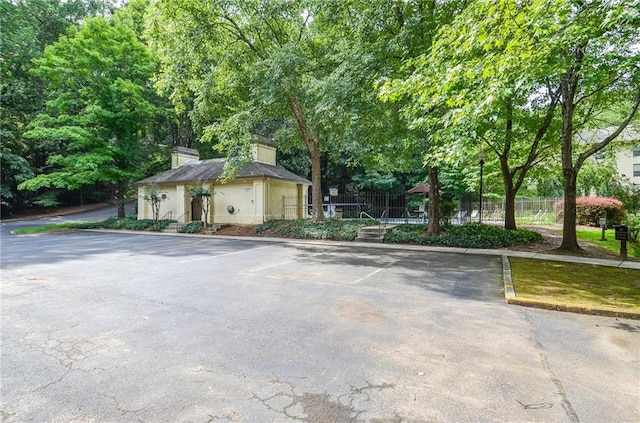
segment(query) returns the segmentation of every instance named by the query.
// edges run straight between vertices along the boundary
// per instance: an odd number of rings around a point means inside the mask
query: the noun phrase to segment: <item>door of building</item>
[[[194,197],[196,198],[192,198],[191,205],[191,220],[194,221],[202,220],[202,198],[198,197]]]

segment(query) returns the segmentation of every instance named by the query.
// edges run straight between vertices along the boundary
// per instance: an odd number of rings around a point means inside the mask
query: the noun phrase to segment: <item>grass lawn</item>
[[[614,229],[609,229],[605,231],[605,237],[606,241],[601,241],[602,232],[602,228],[578,228],[576,230],[578,239],[586,241],[610,251],[617,255],[620,253],[620,241],[615,240],[615,234]],[[631,242],[627,242],[628,257],[640,258],[640,246]]]
[[[517,298],[536,302],[540,302],[569,307],[590,309],[595,308],[626,312],[640,312],[640,270],[582,264],[535,260],[514,257],[509,259],[511,264],[513,284]]]
[[[26,234],[33,234],[47,232],[60,231],[77,228],[74,223],[64,223],[60,224],[55,224],[39,226],[16,229],[14,233],[19,235]]]

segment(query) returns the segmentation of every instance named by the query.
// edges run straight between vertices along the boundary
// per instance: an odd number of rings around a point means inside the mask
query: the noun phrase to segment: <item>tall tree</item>
[[[561,98],[561,155],[564,195],[564,217],[561,249],[571,251],[579,250],[576,232],[576,202],[577,176],[587,158],[600,151],[616,139],[634,117],[640,104],[640,31],[640,0],[604,2],[564,1],[552,6],[552,16],[556,16],[557,33],[549,39],[544,51],[548,51],[554,76],[558,82]],[[629,106],[625,118],[616,124],[616,129],[603,139],[590,145],[582,145],[575,141],[576,133],[598,121],[598,115],[617,102],[628,102]],[[534,11],[539,13],[543,10],[539,7]]]
[[[562,249],[578,250],[575,228],[575,178],[585,160],[611,142],[628,123],[636,111],[640,97],[639,71],[637,65],[639,60],[638,1],[546,1],[520,2],[512,0],[473,1],[451,26],[443,28],[433,52],[416,60],[416,72],[403,82],[405,90],[413,94],[415,109],[411,111],[417,123],[424,125],[424,113],[440,108],[446,111],[438,122],[443,127],[439,134],[448,138],[451,146],[465,136],[477,145],[481,138],[499,156],[508,198],[514,198],[529,169],[540,160],[541,147],[550,146],[556,130],[562,147],[563,181],[565,196],[565,215]],[[582,129],[603,124],[597,117],[602,110],[608,110],[614,102],[631,103],[628,113],[610,137],[592,145],[577,145],[574,141],[575,134]],[[515,228],[515,217],[510,213],[506,223],[508,228]]]
[[[45,110],[46,88],[45,83],[29,71],[34,67],[33,60],[41,57],[46,46],[56,41],[71,25],[79,22],[88,16],[99,14],[108,15],[113,9],[111,2],[106,0],[18,0],[14,1],[0,0],[0,88],[0,150],[22,157],[31,168],[31,173],[38,172],[44,167],[48,156],[57,153],[56,145],[42,144],[22,137],[29,124],[37,115]],[[3,191],[11,196],[3,198],[4,205],[14,210],[18,210],[29,205],[30,196],[14,191],[9,192],[3,186]],[[3,168],[3,177],[21,181],[24,171],[14,175],[9,173],[23,168],[10,166]],[[5,187],[10,190],[15,189],[15,185],[11,184]]]
[[[117,215],[124,216],[124,206],[130,181],[140,176],[141,163],[145,159],[141,153],[141,144],[148,121],[154,116],[156,109],[151,101],[155,94],[148,84],[155,66],[145,47],[136,37],[133,31],[117,23],[112,23],[102,18],[91,18],[79,27],[72,27],[67,35],[45,49],[44,56],[36,61],[35,75],[46,81],[51,97],[47,102],[47,114],[40,114],[23,137],[57,144],[59,153],[48,157],[47,164],[54,170],[19,184],[22,189],[36,190],[43,187],[74,189],[99,182],[108,182],[114,185],[119,206]]]
[[[513,20],[508,12],[501,11],[500,7],[514,6],[515,2],[490,2],[481,1],[473,3],[456,16],[452,23],[441,28],[430,52],[421,55],[412,62],[416,69],[404,80],[396,82],[396,88],[412,98],[408,113],[414,125],[434,127],[444,149],[439,152],[450,158],[456,155],[468,155],[468,151],[480,151],[487,149],[498,157],[503,178],[506,198],[505,229],[516,229],[515,212],[515,198],[530,169],[542,159],[552,143],[552,124],[559,97],[558,90],[528,75],[523,78],[523,71],[541,64],[534,55],[527,62],[512,61],[512,56],[520,52],[529,52],[538,41],[529,36],[527,22]],[[537,99],[530,96],[533,91],[537,92]]]
[[[431,0],[414,0],[371,3],[367,1],[340,2],[349,5],[342,24],[348,26],[345,38],[350,40],[352,62],[347,66],[352,72],[359,68],[365,82],[352,92],[359,94],[351,97],[361,100],[351,111],[349,131],[359,142],[360,148],[364,153],[359,159],[368,164],[397,172],[420,172],[427,175],[432,188],[429,192],[429,218],[428,235],[439,234],[439,193],[438,168],[444,162],[433,153],[436,142],[432,135],[432,127],[415,125],[406,113],[407,103],[401,96],[393,95],[386,88],[382,88],[382,103],[377,90],[371,91],[370,87],[378,85],[380,80],[401,80],[408,77],[414,68],[412,60],[431,49],[439,28],[450,22],[468,1],[454,0],[439,2]]]
[[[332,110],[326,105],[324,91],[332,83],[331,74],[340,65],[333,55],[336,40],[329,39],[328,34],[317,31],[324,14],[331,13],[321,1],[265,0],[161,0],[154,4],[150,31],[163,63],[159,84],[160,89],[171,90],[179,113],[185,109],[181,99],[194,97],[194,114],[198,125],[204,127],[204,138],[217,139],[221,148],[226,148],[228,153],[245,156],[253,128],[261,121],[286,117],[304,145],[311,161],[313,189],[313,212],[315,218],[323,220],[320,154],[323,147],[331,138]],[[228,160],[228,165],[239,164],[239,160]]]

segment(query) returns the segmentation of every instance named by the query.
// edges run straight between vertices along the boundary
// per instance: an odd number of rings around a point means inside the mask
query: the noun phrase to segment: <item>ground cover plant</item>
[[[371,226],[372,220],[351,220],[329,219],[322,221],[300,220],[274,220],[268,221],[260,225],[256,229],[256,233],[266,235],[286,238],[309,239],[324,239],[352,241],[356,239],[359,229],[366,226]]]
[[[72,229],[77,229],[76,224],[74,223],[64,223],[60,224],[56,224],[37,226],[33,227],[21,228],[14,230],[13,233],[21,235],[28,234],[44,233],[45,232],[62,231]]]
[[[542,240],[542,235],[529,229],[509,230],[500,227],[475,223],[466,225],[448,227],[442,235],[435,237],[425,237],[426,225],[415,225],[407,224],[399,225],[386,232],[384,243],[402,243],[443,246],[470,248],[500,248],[520,244],[534,242]]]
[[[614,229],[609,229],[605,231],[605,241],[601,241],[602,229],[598,228],[588,228],[584,227],[576,230],[577,235],[579,240],[586,241],[609,251],[617,255],[620,253],[620,241],[615,240],[615,233]],[[640,244],[628,240],[627,247],[628,257],[640,258]]]
[[[162,220],[155,222],[151,219],[145,219],[139,220],[134,217],[120,218],[111,217],[107,219],[99,221],[77,222],[71,222],[59,224],[47,225],[26,228],[22,228],[15,230],[15,234],[29,234],[46,232],[51,231],[69,230],[76,229],[115,229],[143,231],[147,230],[152,231],[161,231],[173,221],[169,220]]]
[[[204,226],[204,222],[200,221],[193,221],[179,227],[177,231],[180,233],[200,233],[202,230]]]
[[[571,263],[525,259],[511,257],[510,261],[514,288],[517,298],[555,305],[590,309],[597,308],[625,311],[640,312],[640,272],[630,269]]]

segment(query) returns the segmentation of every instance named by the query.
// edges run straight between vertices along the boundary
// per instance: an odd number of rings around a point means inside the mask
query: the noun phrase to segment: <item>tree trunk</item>
[[[516,230],[515,211],[515,197],[519,188],[514,186],[513,181],[514,175],[509,168],[508,157],[511,150],[511,145],[513,137],[513,103],[511,99],[508,99],[506,105],[506,110],[507,116],[505,136],[505,144],[503,154],[499,156],[502,170],[505,188],[505,222],[504,227],[508,230]]]
[[[515,215],[515,198],[519,188],[519,184],[513,182],[514,176],[509,167],[508,160],[508,156],[510,149],[510,143],[506,145],[503,155],[499,155],[505,190],[505,219],[504,228],[508,230],[517,230]]]
[[[117,202],[117,218],[126,218],[125,207],[126,196],[128,188],[128,182],[123,180],[119,180],[117,184],[117,190],[116,194]]]
[[[571,101],[563,103],[562,141],[561,158],[563,173],[563,188],[564,194],[563,217],[563,236],[561,245],[559,249],[573,252],[582,250],[577,241],[576,224],[577,170],[573,164],[573,118],[574,106],[571,95],[570,97]]]
[[[430,184],[429,190],[428,221],[427,236],[436,236],[440,235],[440,228],[439,223],[440,219],[439,210],[439,192],[438,169],[436,166],[428,166],[429,186]]]
[[[318,133],[310,131],[306,123],[302,107],[297,98],[291,95],[287,95],[287,100],[296,120],[301,136],[307,148],[312,167],[312,198],[313,218],[316,220],[324,220],[325,218],[322,207],[321,167],[320,154],[320,139]]]
[[[577,240],[576,225],[576,188],[577,172],[572,168],[563,170],[564,203],[563,208],[563,234],[562,243],[559,249],[573,252],[581,250]]]
[[[309,156],[311,160],[312,174],[312,202],[313,218],[316,220],[324,220],[325,216],[323,211],[322,204],[321,171],[321,166],[320,149],[318,137],[314,140],[307,141]]]
[[[563,233],[562,244],[558,249],[573,252],[582,250],[577,243],[576,224],[576,181],[579,168],[574,166],[573,149],[573,123],[575,108],[575,96],[577,92],[579,81],[579,70],[584,58],[584,45],[578,45],[575,49],[575,67],[565,75],[560,84],[562,111],[561,146],[561,161],[563,173],[564,206],[563,227]]]
[[[517,193],[517,189],[514,189],[509,183],[508,185],[505,180],[505,221],[504,228],[507,230],[517,230],[516,220],[515,213],[515,200]]]

